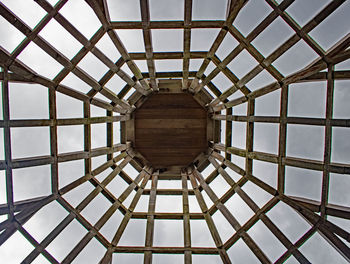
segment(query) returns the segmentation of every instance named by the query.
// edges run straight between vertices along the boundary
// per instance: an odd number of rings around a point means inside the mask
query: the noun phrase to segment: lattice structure
[[[0,55],[3,117],[0,126],[4,138],[0,179],[0,263],[168,263],[328,263],[350,263],[350,198],[349,105],[350,69],[349,0],[319,1],[230,0],[224,1],[186,0],[180,1],[37,0],[18,1],[0,1],[2,40]],[[175,89],[173,83],[178,83],[177,92],[191,95],[208,114],[207,149],[199,154],[188,167],[168,166],[157,169],[134,148],[135,127],[132,122],[135,113],[150,96]]]

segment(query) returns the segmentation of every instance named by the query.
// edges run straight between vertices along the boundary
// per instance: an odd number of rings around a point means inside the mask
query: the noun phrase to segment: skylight
[[[350,198],[348,191],[350,184],[350,110],[349,1],[254,0],[248,1],[218,0],[129,0],[59,0],[25,1],[1,0],[0,5],[0,79],[2,92],[0,98],[0,184],[0,263],[7,263],[337,263],[350,263]]]

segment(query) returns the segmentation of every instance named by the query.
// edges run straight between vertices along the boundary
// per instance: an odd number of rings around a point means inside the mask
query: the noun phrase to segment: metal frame
[[[299,263],[311,263],[299,249],[315,232],[319,233],[350,263],[350,249],[342,240],[350,242],[350,233],[326,219],[328,215],[350,220],[350,207],[328,204],[330,173],[350,174],[350,164],[331,163],[332,127],[350,127],[350,119],[333,119],[333,107],[334,81],[338,79],[350,79],[350,71],[335,71],[334,65],[350,59],[350,37],[349,33],[328,51],[323,50],[308,34],[343,4],[346,0],[333,0],[301,28],[285,11],[295,1],[285,0],[279,5],[274,0],[265,0],[274,10],[245,37],[237,29],[232,23],[241,9],[248,1],[228,0],[226,21],[192,21],[192,0],[184,0],[184,21],[150,21],[150,6],[148,0],[140,0],[141,22],[122,22],[110,20],[107,2],[103,0],[86,0],[103,25],[89,40],[81,33],[59,12],[68,0],[61,0],[53,7],[45,0],[35,1],[48,13],[33,30],[0,2],[0,15],[27,37],[11,54],[0,46],[0,58],[3,107],[3,119],[0,124],[4,132],[5,160],[0,161],[0,169],[6,172],[7,203],[0,206],[0,215],[7,215],[7,220],[0,223],[0,246],[18,230],[35,248],[22,262],[31,263],[40,253],[51,263],[60,263],[45,248],[75,219],[88,231],[61,263],[70,263],[94,237],[107,249],[100,263],[112,263],[114,253],[144,253],[144,263],[152,263],[152,254],[183,254],[185,264],[192,263],[192,254],[215,254],[220,256],[223,263],[232,263],[227,251],[241,238],[262,264],[272,262],[247,232],[257,221],[262,221],[287,250],[274,263],[284,263],[292,254]],[[122,134],[120,142],[113,142],[113,123],[120,122],[124,129],[133,111],[146,96],[159,90],[158,83],[160,78],[182,78],[182,91],[190,93],[205,105],[213,120],[226,123],[225,138],[219,139],[219,132],[209,144],[208,152],[199,156],[189,168],[183,168],[181,172],[155,171],[150,167],[142,165],[130,143]],[[48,88],[49,94],[49,119],[11,120],[9,109],[9,87],[12,82],[36,83]],[[288,89],[291,84],[322,80],[327,82],[326,118],[301,118],[287,115]],[[322,161],[286,156],[287,124],[321,125],[325,131],[324,157]],[[12,169],[47,165],[51,165],[51,195],[14,203]],[[13,160],[11,152],[11,127],[50,127],[50,155]],[[298,197],[292,197],[285,194],[285,166],[322,171],[322,198],[320,202]],[[43,207],[56,200],[70,214],[40,243],[22,226]],[[301,215],[312,227],[293,244],[266,214],[278,203],[285,203]],[[296,32],[292,36],[266,58],[250,43],[277,18],[281,18]],[[55,78],[49,79],[35,72],[16,58],[30,42],[34,43],[64,67]],[[288,76],[283,76],[272,63],[302,39],[319,57],[308,66]],[[37,34],[53,19],[66,29],[83,47],[71,60],[67,58],[56,49],[54,43],[49,43]],[[175,219],[183,221],[184,246],[180,247],[153,247],[155,219]],[[253,149],[254,124],[260,122],[279,125],[279,147],[278,154],[258,152]],[[71,125],[84,125],[84,151],[70,153],[57,153],[57,127]],[[176,29],[184,29],[183,52],[153,52],[151,30],[156,29]],[[117,245],[129,221],[134,218],[147,220],[145,243],[143,247]],[[84,106],[84,118],[58,119],[56,111],[56,93],[61,93],[82,101]],[[208,51],[194,52],[190,50],[192,28],[219,28],[220,32]],[[280,116],[255,116],[255,99],[281,89]],[[64,187],[59,187],[58,163],[84,159],[85,171],[83,176]],[[190,219],[205,219],[216,247],[192,247],[191,242],[191,230]],[[114,29],[142,29],[146,53],[129,53]],[[252,171],[254,159],[277,164],[278,168],[278,185],[275,189],[254,176]],[[110,202],[110,207],[94,226],[82,216],[81,211],[99,194],[104,195]],[[245,49],[259,64],[243,77],[239,78],[226,66]],[[224,204],[234,195],[238,195],[255,213],[243,226]],[[79,67],[79,63],[87,53],[92,53],[109,69],[100,80],[96,80]],[[154,211],[158,195],[182,195],[183,213],[163,213]],[[90,182],[95,189],[75,207],[62,196],[86,182]],[[106,123],[107,142],[105,147],[91,149],[91,124]],[[261,208],[242,188],[247,182],[251,182],[271,195],[271,199]],[[99,231],[117,210],[123,214],[123,219],[112,240],[107,240]],[[232,146],[232,126],[234,122],[246,122],[246,148],[240,149]],[[118,61],[112,61],[94,45],[107,34],[121,55]],[[212,216],[218,211],[222,214],[235,231],[227,241],[222,241]],[[183,72],[157,72],[154,61],[164,59],[183,59]],[[246,84],[264,70],[268,72],[276,79],[273,83],[251,92]],[[239,43],[222,62],[215,54],[227,34],[231,34]],[[60,83],[71,72],[92,88],[85,94]],[[108,184],[116,177],[122,177],[129,185],[118,198],[108,188]],[[223,177],[231,188],[220,198],[216,195],[210,184],[217,177]],[[222,93],[211,81],[221,72],[233,83],[229,89]],[[116,73],[126,83],[120,93],[116,94],[105,86]],[[157,182],[168,179],[181,181],[182,189],[157,189]],[[148,213],[134,212],[141,195],[149,195]],[[195,195],[201,209],[200,214],[189,211],[189,195]],[[201,58],[203,62],[198,72],[189,72],[190,59]],[[91,104],[106,110],[106,116],[91,117]],[[106,162],[97,168],[92,168],[92,157],[106,155]],[[248,105],[246,115],[235,115],[233,108],[244,103]],[[140,173],[135,177],[131,177],[122,170],[129,163]],[[134,60],[147,60],[148,73],[141,73]],[[231,160],[233,155],[245,158],[245,167],[241,168]],[[201,173],[210,163],[216,169],[206,178]],[[102,182],[95,178],[109,168],[113,169]],[[234,181],[227,168],[242,176],[238,182]],[[204,73],[211,61],[216,67],[206,77]],[[129,208],[122,203],[136,190]],[[214,204],[209,208],[203,197],[204,191]],[[122,68],[125,63],[134,76],[129,76]],[[238,91],[244,95],[235,99],[228,98]],[[148,181],[152,182],[150,190],[145,188]],[[124,97],[132,88],[133,93],[128,98]],[[104,95],[105,100],[97,98],[97,94]]]

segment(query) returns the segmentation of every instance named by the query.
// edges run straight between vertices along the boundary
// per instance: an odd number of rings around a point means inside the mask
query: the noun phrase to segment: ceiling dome
[[[350,263],[350,109],[349,105],[350,95],[350,1],[252,0],[128,0],[38,0],[34,1],[2,0],[0,4],[0,67],[1,95],[0,133],[3,139],[0,149],[0,263],[303,263]]]

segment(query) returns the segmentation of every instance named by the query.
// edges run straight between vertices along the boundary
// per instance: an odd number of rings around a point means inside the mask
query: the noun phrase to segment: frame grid
[[[234,24],[252,1],[244,0],[228,0],[222,20],[192,20],[196,0],[183,0],[183,20],[152,21],[150,13],[155,0],[141,0],[131,9],[134,14],[140,9],[140,21],[122,21],[111,19],[115,7],[108,0],[85,0],[80,3],[97,17],[98,29],[90,37],[84,36],[75,23],[63,15],[65,7],[74,0],[59,0],[53,7],[47,0],[36,0],[35,3],[45,14],[35,27],[31,28],[23,19],[22,11],[12,11],[3,0],[0,4],[0,15],[7,24],[24,37],[12,51],[0,46],[0,77],[2,92],[2,117],[0,127],[3,133],[3,158],[0,162],[0,181],[4,183],[5,203],[0,204],[0,248],[7,245],[17,233],[33,246],[20,263],[35,263],[41,255],[50,263],[70,263],[80,260],[94,240],[104,249],[97,261],[102,264],[118,263],[128,256],[142,256],[143,263],[152,263],[156,254],[181,254],[185,264],[195,262],[198,255],[217,255],[223,263],[245,262],[231,251],[244,249],[238,245],[241,240],[253,258],[262,263],[282,263],[293,258],[300,263],[315,263],[317,256],[311,255],[305,246],[318,234],[325,239],[328,251],[332,251],[341,263],[350,262],[350,235],[348,226],[333,219],[340,219],[345,222],[350,219],[350,205],[329,203],[330,197],[336,191],[331,185],[334,173],[344,175],[349,182],[350,162],[332,162],[336,135],[332,128],[350,128],[350,118],[334,118],[338,88],[336,81],[349,81],[350,37],[349,30],[326,51],[311,35],[312,30],[319,28],[336,15],[336,11],[347,8],[349,0],[334,0],[319,8],[319,12],[302,27],[288,10],[298,2],[293,0],[276,1],[270,0],[262,1],[271,11],[245,36]],[[134,113],[150,95],[161,92],[166,79],[181,79],[181,92],[190,94],[208,113],[208,120],[214,124],[213,128],[207,127],[208,149],[197,157],[190,166],[181,168],[154,169],[137,151],[128,133],[135,133],[129,122],[133,121]],[[12,118],[12,88],[19,83],[44,86],[47,90],[48,118]],[[326,85],[323,117],[291,115],[293,84],[319,84],[322,80]],[[318,127],[323,129],[322,159],[318,160],[290,154],[290,147],[299,143],[291,138],[292,133],[288,125]],[[17,200],[19,184],[14,172],[47,165],[50,167],[50,193],[46,195],[32,195],[28,198]],[[14,157],[18,144],[13,130],[33,127],[49,129],[49,152],[43,156]],[[52,21],[58,22],[81,45],[81,49],[70,59],[57,49],[57,43],[47,41],[40,33]],[[266,55],[253,43],[278,18],[294,32],[289,38]],[[56,203],[68,214],[41,238],[28,228],[43,210]],[[309,227],[294,239],[281,221],[277,222],[269,215],[278,204],[284,204]],[[62,67],[52,79],[37,69],[31,60],[22,59],[30,44],[34,44]],[[154,30],[183,30],[182,51],[154,52]],[[304,64],[292,61],[299,69],[286,76],[277,62],[284,58],[302,41],[316,58]],[[73,221],[85,228],[79,240],[62,256],[50,248],[51,242],[58,241]],[[257,150],[254,142],[258,140],[258,124],[278,125],[277,152]],[[291,190],[293,183],[300,175],[290,175],[289,168],[301,169],[306,174],[319,173],[318,199],[313,197],[310,187],[304,193]],[[79,124],[82,128],[83,147],[79,151],[59,152],[64,137],[57,132],[62,126],[73,128]],[[191,51],[192,29],[220,29],[207,50]],[[144,52],[131,52],[119,35],[120,30],[142,30]],[[59,99],[62,94],[81,104],[81,116],[60,117]],[[107,68],[98,80],[81,68],[81,61],[88,55],[92,55]],[[157,246],[157,220],[169,220],[161,232],[163,237],[179,236],[184,244],[175,246]],[[161,202],[159,195],[181,198],[181,211],[158,212],[155,205]],[[264,244],[254,235],[253,229],[261,224],[266,227],[284,251],[278,254],[264,245],[271,243],[260,229]],[[259,102],[280,90],[276,114],[259,114]],[[213,241],[212,245],[194,246],[197,238],[193,235],[197,221],[204,221],[209,230],[208,239]],[[65,171],[58,166],[67,162],[82,162],[81,175],[76,175],[73,166],[68,184],[60,185]],[[182,72],[158,72],[155,66],[159,60],[181,61]],[[127,238],[128,244],[121,244],[134,220],[146,224],[135,231],[135,238],[140,235],[143,243],[137,244],[132,236]],[[241,55],[255,63],[254,67],[240,65],[247,72],[240,76],[233,64]],[[97,45],[106,39],[121,56],[113,60]],[[106,206],[94,214],[95,222],[90,219],[89,207],[102,196]],[[273,80],[265,85],[252,86],[251,81],[259,79],[264,71]],[[90,88],[82,93],[79,84],[67,81],[71,73]],[[258,162],[275,165],[276,171],[255,169]],[[97,124],[105,124],[105,128],[93,136],[92,127]],[[238,42],[237,46],[227,46],[224,39],[228,36]],[[106,135],[101,147],[93,148],[101,133]],[[27,189],[43,187],[34,181],[25,183]],[[181,222],[182,231],[172,229],[171,221]],[[297,183],[300,190],[311,181],[306,179]],[[219,58],[219,48],[227,50],[227,55]],[[144,72],[136,61],[145,63],[148,69]],[[272,136],[265,133],[263,140],[269,144]],[[277,103],[271,100],[264,104],[266,109]],[[243,211],[244,206],[252,210],[252,216]],[[156,40],[165,45],[171,44],[165,40]],[[94,252],[88,251],[88,258],[95,256]],[[111,237],[106,236],[102,229],[107,229]],[[230,82],[228,88],[220,78]],[[25,147],[36,148],[27,142]],[[148,208],[139,211],[137,206]],[[300,100],[308,98],[305,93]],[[244,142],[237,143],[244,136]],[[114,128],[117,123],[121,130]],[[273,178],[274,186],[268,178]]]

